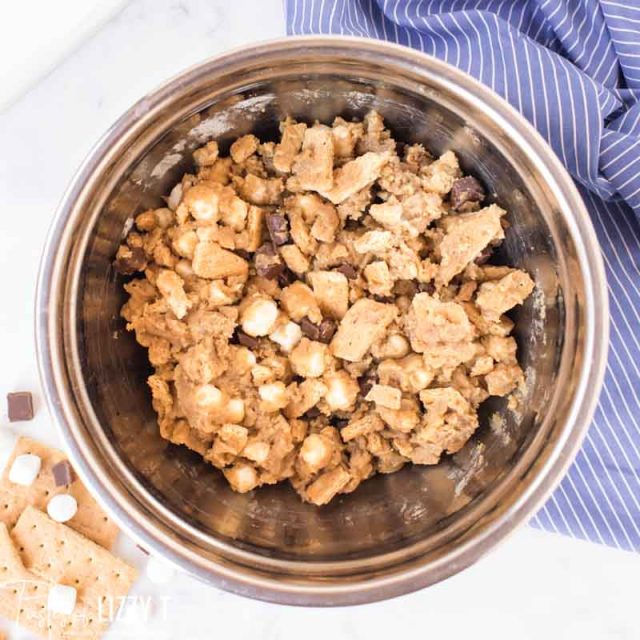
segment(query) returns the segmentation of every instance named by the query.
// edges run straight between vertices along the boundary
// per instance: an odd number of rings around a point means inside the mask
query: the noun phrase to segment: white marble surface
[[[12,4],[9,10],[5,9],[3,18],[0,22],[0,68],[0,109],[5,108],[24,93],[33,83],[42,77],[94,33],[127,4],[127,0],[65,0],[64,12],[60,12],[60,4],[41,0],[23,0]]]
[[[284,34],[281,0],[134,0],[103,26],[96,25],[91,36],[28,92],[0,113],[0,280],[3,302],[0,306],[0,397],[13,390],[30,389],[40,398],[33,339],[33,301],[39,254],[53,211],[73,173],[93,143],[124,109],[147,91],[186,66],[229,48]],[[205,586],[184,575],[174,576],[169,585],[154,585],[143,575],[132,595],[143,599],[112,627],[108,638],[191,639],[218,637],[280,639],[307,638],[364,639],[408,636],[508,640],[566,640],[637,640],[640,636],[637,608],[640,578],[640,557],[523,528],[492,554],[462,574],[432,588],[384,603],[339,610],[296,609],[250,601]],[[37,419],[17,430],[55,444],[56,436],[45,408],[37,401]],[[130,542],[120,540],[121,553],[143,568],[147,560]],[[63,36],[71,21],[64,14],[65,3],[57,3],[61,13],[49,24]],[[0,627],[12,639],[29,637],[0,620]],[[37,57],[38,42],[23,37],[23,45]],[[8,428],[4,406],[0,415],[0,429]],[[3,21],[11,21],[12,13],[3,6]],[[15,13],[15,29],[25,29]],[[43,60],[42,73],[48,69],[48,60]]]

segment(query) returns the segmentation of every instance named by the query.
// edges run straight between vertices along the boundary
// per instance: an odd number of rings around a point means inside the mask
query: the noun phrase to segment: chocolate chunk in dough
[[[353,265],[346,263],[342,263],[334,269],[343,274],[346,278],[351,280],[356,279],[358,274],[357,271]]]
[[[298,278],[294,272],[288,268],[284,268],[282,272],[278,276],[278,283],[281,288],[284,288],[294,283]]]
[[[325,344],[329,344],[331,340],[337,329],[336,323],[328,319],[324,319],[318,327],[319,333],[317,340]]]
[[[313,323],[306,317],[301,320],[300,325],[303,334],[311,340],[318,341],[320,336],[320,331],[319,326]]]
[[[454,181],[451,191],[450,199],[452,208],[456,211],[469,211],[477,208],[477,205],[483,201],[485,197],[485,190],[479,181],[474,176],[468,176]]]
[[[367,395],[375,383],[376,381],[376,377],[371,375],[365,375],[357,379],[360,390],[360,392],[363,397]]]
[[[250,349],[254,349],[258,347],[259,343],[258,339],[254,337],[249,335],[238,328],[237,333],[238,343]]]
[[[288,228],[288,220],[282,215],[274,213],[266,215],[266,224],[269,235],[274,246],[280,246],[288,243],[290,239]]]
[[[276,279],[284,272],[285,265],[272,244],[267,243],[261,246],[256,252],[254,260],[257,274],[262,277],[272,280]]]
[[[321,414],[320,410],[316,407],[314,406],[306,412],[303,416],[306,419],[312,419],[316,418],[321,415]]]
[[[237,247],[234,251],[235,254],[247,261],[251,260],[252,255],[249,251],[242,249],[237,249]]]
[[[123,245],[118,252],[118,253],[114,262],[114,268],[120,275],[129,275],[144,270],[147,264],[147,259],[144,250],[140,247],[135,247],[131,248]]]

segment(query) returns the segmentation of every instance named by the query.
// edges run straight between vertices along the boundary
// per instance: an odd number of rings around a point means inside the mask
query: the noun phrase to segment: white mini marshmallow
[[[178,207],[182,198],[183,192],[183,187],[181,183],[177,183],[171,191],[167,203],[168,207],[175,212]]]
[[[52,497],[47,506],[47,513],[55,521],[62,523],[69,521],[75,516],[78,510],[78,504],[76,500],[73,496],[66,494],[62,494]]]
[[[421,390],[426,388],[429,384],[431,382],[432,378],[427,371],[420,369],[411,372],[409,377],[409,381],[413,388],[417,390]]]
[[[331,450],[323,437],[318,434],[309,434],[304,441],[300,451],[300,455],[306,464],[310,466],[313,470],[317,470],[326,464],[329,460],[331,456]]]
[[[278,344],[286,352],[291,351],[299,342],[302,336],[300,325],[290,321],[279,327],[269,335],[270,339]]]
[[[9,475],[10,482],[23,486],[30,486],[38,476],[41,468],[41,458],[33,454],[24,454],[17,457],[13,463]]]
[[[233,398],[228,401],[226,409],[226,419],[233,423],[241,423],[245,416],[245,404],[243,400],[239,398]]]
[[[203,384],[198,387],[195,393],[195,401],[198,406],[202,408],[207,409],[219,406],[221,404],[223,397],[221,390],[217,387],[211,384]]]
[[[175,571],[172,565],[161,559],[154,556],[150,556],[146,566],[146,573],[149,579],[155,584],[163,585],[168,583],[173,578]]]
[[[241,493],[245,493],[252,490],[258,485],[259,481],[258,475],[254,467],[243,463],[238,463],[233,466],[225,470],[224,474],[229,483],[231,484],[232,488]]]
[[[268,335],[275,325],[279,312],[277,304],[273,300],[266,298],[258,298],[249,305],[243,312],[240,319],[242,330],[249,335],[255,337]]]
[[[77,596],[77,592],[75,588],[68,586],[59,584],[55,584],[49,589],[47,605],[49,611],[67,616],[72,614],[75,608]]]
[[[332,410],[344,410],[348,408],[350,404],[350,400],[345,393],[344,387],[339,380],[328,385],[328,390],[325,397],[326,402]]]
[[[325,369],[325,365],[324,354],[318,351],[314,351],[309,354],[306,364],[306,368],[305,377],[318,377],[322,375]]]
[[[261,385],[258,389],[259,396],[265,404],[268,410],[278,410],[284,408],[288,403],[288,399],[286,395],[286,386],[281,382],[275,382],[273,383]]]
[[[385,357],[394,358],[402,358],[410,352],[409,344],[406,338],[400,334],[391,334],[388,338],[386,344],[386,350]]]
[[[265,462],[268,457],[271,448],[268,443],[260,442],[252,442],[247,444],[242,451],[242,456],[247,458],[252,461],[261,464]]]

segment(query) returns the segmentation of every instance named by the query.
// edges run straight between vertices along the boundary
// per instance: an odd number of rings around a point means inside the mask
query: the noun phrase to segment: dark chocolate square
[[[52,473],[56,487],[69,486],[75,481],[75,474],[71,465],[67,460],[63,460],[52,467]]]
[[[32,420],[34,415],[32,396],[30,392],[17,392],[7,394],[8,414],[9,419],[11,422]]]

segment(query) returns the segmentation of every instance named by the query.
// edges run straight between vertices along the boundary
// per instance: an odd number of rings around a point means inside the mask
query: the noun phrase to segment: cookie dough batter
[[[141,274],[124,285],[130,297],[121,312],[156,371],[148,380],[162,437],[190,448],[221,470],[234,490],[244,492],[287,479],[304,500],[322,506],[377,473],[392,473],[408,463],[436,464],[443,455],[458,452],[478,426],[477,408],[489,395],[506,396],[524,381],[506,312],[527,298],[535,285],[527,273],[513,268],[486,264],[494,247],[503,240],[507,213],[494,203],[484,207],[485,192],[477,178],[463,176],[453,151],[434,158],[420,145],[397,145],[377,112],[370,112],[361,123],[337,118],[331,126],[283,121],[280,142],[263,142],[248,134],[231,144],[229,156],[221,156],[215,140],[194,152],[195,173],[186,175],[167,198],[167,207],[141,212],[116,257],[115,268],[123,274]]]

